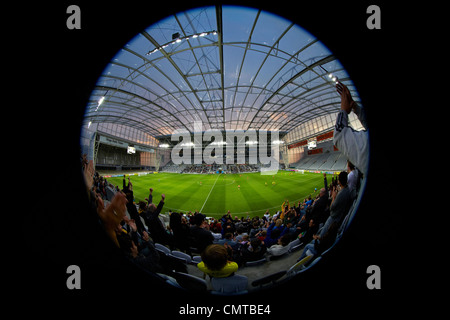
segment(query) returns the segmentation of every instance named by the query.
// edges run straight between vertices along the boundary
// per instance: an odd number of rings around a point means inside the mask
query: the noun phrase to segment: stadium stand
[[[185,290],[218,294],[240,294],[290,279],[314,266],[335,246],[352,220],[362,193],[348,191],[346,170],[348,158],[358,160],[355,164],[365,175],[368,162],[368,135],[366,130],[364,110],[351,79],[334,55],[317,40],[290,22],[280,20],[271,26],[257,22],[267,16],[265,12],[247,9],[240,13],[219,5],[193,12],[185,11],[185,17],[202,33],[174,30],[171,42],[156,44],[161,37],[160,28],[150,28],[118,54],[102,75],[91,97],[85,115],[81,144],[84,153],[89,154],[81,160],[90,196],[90,208],[95,211],[107,234],[128,260],[173,286]],[[208,174],[220,168],[214,164],[174,164],[170,149],[174,147],[174,132],[186,129],[195,139],[187,147],[198,145],[194,135],[213,128],[225,136],[227,132],[258,130],[258,141],[249,140],[244,143],[262,145],[261,134],[270,132],[272,146],[280,146],[280,168],[289,163],[290,168],[314,171],[341,171],[338,178],[328,182],[325,174],[323,187],[325,191],[288,208],[259,217],[237,219],[226,212],[219,220],[206,219],[202,213],[186,214],[182,212],[163,213],[164,199],[141,205],[133,204],[133,192],[129,185],[122,188],[109,186],[105,180],[88,165],[95,161],[95,170],[151,170],[179,173]],[[204,271],[222,271],[226,265],[211,265],[202,253],[211,245],[226,247],[228,261],[238,270],[223,278],[207,276]],[[245,52],[261,59],[230,59],[222,54],[236,48],[233,41],[220,41],[224,34],[230,40],[246,37]],[[227,161],[221,170],[236,174],[259,171],[264,166],[260,164],[231,164]],[[254,64],[258,71],[253,80],[238,79],[234,90],[224,87],[225,83],[235,83],[235,70],[246,70],[240,76],[248,75],[248,63]],[[252,22],[251,34],[222,29],[222,19],[227,22]],[[270,54],[260,49],[268,47],[265,28],[273,28],[280,35],[276,45],[276,54]],[[123,70],[139,70],[143,67],[147,70],[138,79]],[[157,65],[173,65],[175,72],[161,72]],[[195,56],[206,46],[210,47],[202,57]],[[171,18],[174,25],[182,26],[174,14]],[[280,68],[267,68],[266,60],[275,67],[279,62]],[[359,188],[363,187],[366,181],[360,176]],[[210,21],[218,21],[209,29]],[[253,225],[261,231],[252,232]],[[144,60],[141,55],[145,50],[147,54]],[[240,153],[229,154],[232,159]],[[275,202],[270,209],[281,205]],[[200,118],[204,123],[196,126]]]
[[[218,278],[207,276],[196,266],[202,261],[201,253],[184,248],[173,248],[153,241],[149,226],[147,224],[149,220],[140,217],[145,230],[138,230],[128,211],[124,212],[126,216],[120,224],[120,230],[115,232],[119,238],[128,238],[134,242],[137,248],[133,249],[122,248],[128,258],[150,272],[156,271],[161,280],[175,287],[197,292],[209,292],[213,294],[233,295],[246,293],[261,287],[288,280],[319,262],[334,246],[338,242],[354,215],[361,193],[355,193],[347,207],[351,208],[338,220],[338,226],[330,239],[320,238],[321,228],[316,231],[312,241],[304,243],[302,237],[308,229],[308,221],[315,218],[314,204],[320,199],[318,195],[310,206],[306,206],[306,200],[298,206],[293,206],[286,212],[278,211],[270,216],[236,219],[228,213],[224,214],[221,219],[205,219],[204,215],[197,212],[191,215],[179,213],[171,217],[167,214],[159,214],[159,220],[171,236],[177,232],[174,216],[186,216],[189,227],[194,220],[202,219],[202,229],[212,234],[213,243],[221,243],[228,249],[228,260],[238,262],[239,270],[227,278]],[[251,250],[260,243],[268,248],[280,243],[282,237],[289,237],[289,242],[281,255],[276,257],[265,251],[262,257],[245,260],[242,252]],[[97,172],[94,176],[93,190],[104,200],[105,209],[113,202],[118,191],[107,185]],[[336,194],[338,182],[334,178],[329,184],[325,175],[324,184],[327,201],[326,214],[328,220],[334,209],[333,202],[338,203]],[[342,154],[312,156],[315,164],[318,160],[331,164],[335,159],[339,160]],[[227,224],[231,224],[233,233],[227,236],[227,240],[223,241]],[[261,232],[257,233],[251,229],[268,231],[265,237],[261,236]],[[222,232],[216,233],[216,224],[220,224]],[[131,192],[125,188],[122,192]],[[310,169],[314,162],[310,161]],[[348,177],[345,172],[345,182]],[[189,236],[185,241],[190,242]],[[151,255],[152,250],[157,253]],[[321,222],[320,227],[325,225]],[[158,266],[155,270],[154,265]]]
[[[341,171],[346,170],[346,166],[348,158],[340,151],[335,149],[330,141],[327,141],[322,144],[318,144],[318,150],[322,151],[322,153],[312,153],[310,154],[306,151],[304,156],[301,159],[294,163],[290,164],[290,167],[302,170],[319,171]]]

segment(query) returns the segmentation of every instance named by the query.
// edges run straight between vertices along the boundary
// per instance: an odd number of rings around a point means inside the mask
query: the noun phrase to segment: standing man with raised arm
[[[367,130],[356,131],[348,125],[348,114],[353,110],[363,126],[367,129],[367,124],[364,110],[352,99],[350,92],[346,86],[340,82],[337,82],[336,88],[341,97],[341,109],[336,120],[334,132],[334,145],[360,170],[363,174],[367,174],[369,158],[369,139]]]

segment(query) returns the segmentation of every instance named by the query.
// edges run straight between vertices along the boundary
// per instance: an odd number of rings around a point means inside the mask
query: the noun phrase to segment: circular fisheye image
[[[234,6],[200,7],[175,14],[148,27],[128,42],[107,65],[92,91],[86,110],[80,139],[85,179],[97,206],[97,212],[107,234],[128,259],[172,286],[198,292],[227,295],[247,293],[290,280],[316,265],[340,239],[351,222],[363,194],[368,167],[369,145],[364,108],[351,78],[339,61],[318,39],[298,25],[266,11]]]

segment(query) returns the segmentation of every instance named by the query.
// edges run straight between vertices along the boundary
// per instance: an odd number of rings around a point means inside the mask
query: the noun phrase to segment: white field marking
[[[216,179],[216,180],[211,189],[204,203],[199,212],[202,213],[202,211],[205,205],[208,200],[211,193],[214,188],[217,181],[221,174],[219,174]]]

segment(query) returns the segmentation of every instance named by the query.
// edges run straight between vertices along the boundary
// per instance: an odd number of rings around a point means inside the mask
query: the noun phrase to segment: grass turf
[[[302,173],[283,171],[279,171],[274,175],[263,175],[259,173],[227,174],[193,174],[159,173],[142,176],[131,176],[131,181],[133,185],[134,196],[136,204],[149,196],[149,187],[153,188],[153,201],[156,205],[160,201],[162,192],[166,197],[163,213],[170,210],[184,212],[197,210],[211,217],[219,218],[229,210],[233,216],[258,216],[262,216],[268,208],[271,215],[280,209],[283,202],[287,199],[292,204],[303,200],[310,195],[315,197],[323,186],[323,174],[313,173]],[[122,188],[124,176],[107,178],[109,182]],[[331,175],[327,175],[328,182],[331,182]]]

